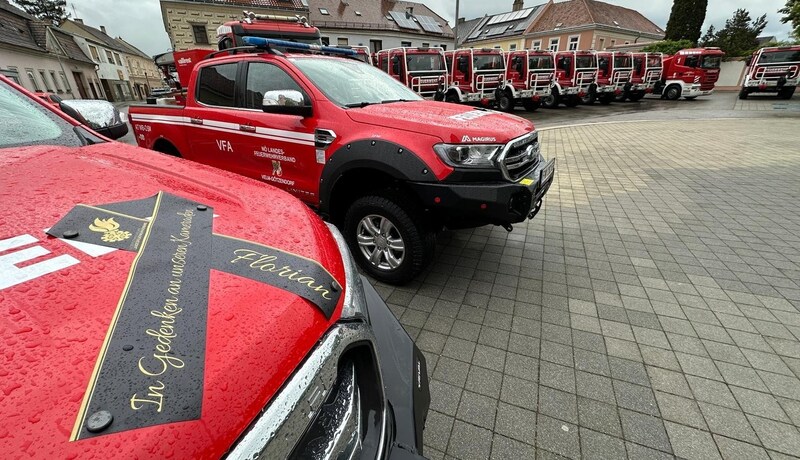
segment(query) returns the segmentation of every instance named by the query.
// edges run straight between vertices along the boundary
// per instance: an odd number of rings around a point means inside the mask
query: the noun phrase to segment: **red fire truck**
[[[555,54],[556,71],[552,90],[550,96],[542,98],[542,105],[547,108],[556,108],[561,101],[569,107],[576,107],[583,98],[590,94],[595,93],[597,89],[597,75],[598,71],[596,55],[590,51],[562,51]]]
[[[598,63],[597,86],[596,98],[603,104],[608,104],[615,100],[622,102],[630,90],[631,86],[631,78],[633,71],[633,59],[631,53],[615,51],[613,52],[596,52]],[[593,100],[584,101],[592,104]]]
[[[219,51],[231,48],[244,46],[243,37],[248,36],[276,39],[315,45],[322,45],[320,31],[315,27],[310,25],[305,17],[301,16],[267,15],[244,11],[244,19],[227,22],[217,28],[217,37]]]
[[[373,54],[367,46],[359,45],[345,45],[343,46],[338,46],[338,48],[346,49],[350,49],[356,52],[355,57],[363,62],[368,63],[366,64],[375,65],[374,61]]]
[[[553,54],[548,51],[519,50],[506,53],[506,72],[504,80],[496,96],[498,108],[504,111],[512,111],[516,105],[521,105],[528,111],[536,110],[541,104],[540,99],[549,95],[554,78],[555,68]]]
[[[419,48],[403,47],[378,51],[375,55],[375,65],[417,93],[426,98],[441,100],[444,96],[443,90],[446,86],[447,80],[447,71],[444,50],[438,47],[430,48]]]
[[[647,93],[652,93],[654,85],[661,80],[663,71],[663,55],[660,53],[633,53],[633,72],[631,78],[631,88],[626,96],[628,100],[635,101],[641,100]]]
[[[482,49],[462,49],[445,52],[449,84],[445,91],[445,98],[446,102],[463,103],[480,103],[487,106],[495,99],[495,91],[502,83],[505,73],[505,62],[501,49],[484,48]]]
[[[698,97],[712,94],[715,85],[719,78],[721,60],[725,53],[718,48],[695,48],[681,50],[674,55],[663,57],[663,71],[661,80],[654,87],[654,93],[670,100],[676,100],[683,97],[689,101]]]
[[[746,99],[750,93],[776,93],[779,98],[788,100],[792,97],[799,82],[800,72],[800,45],[784,47],[773,47],[763,48],[754,53],[747,61],[748,70],[743,82],[739,95],[739,99]]]

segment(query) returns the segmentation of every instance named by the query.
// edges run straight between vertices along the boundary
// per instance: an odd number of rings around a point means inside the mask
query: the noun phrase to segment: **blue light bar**
[[[352,56],[356,55],[358,53],[353,50],[333,47],[294,42],[284,40],[247,36],[246,36],[242,39],[245,44],[261,48],[267,48],[270,46],[274,46],[288,49],[318,51],[322,52]]]

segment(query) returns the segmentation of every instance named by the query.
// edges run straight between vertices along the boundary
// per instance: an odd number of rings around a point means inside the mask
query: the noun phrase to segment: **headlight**
[[[489,144],[484,145],[450,144],[436,144],[434,149],[444,162],[451,166],[459,167],[485,168],[494,166],[493,161],[502,149],[503,145]]]

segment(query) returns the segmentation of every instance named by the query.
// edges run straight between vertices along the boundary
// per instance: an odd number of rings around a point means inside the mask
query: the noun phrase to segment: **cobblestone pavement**
[[[556,179],[540,215],[508,234],[498,226],[446,233],[440,240],[436,262],[421,279],[401,288],[377,286],[427,357],[432,399],[425,435],[426,455],[432,458],[484,459],[587,458],[787,459],[800,454],[800,146],[799,118],[742,119],[640,122],[569,127],[540,132],[544,153],[558,159]]]

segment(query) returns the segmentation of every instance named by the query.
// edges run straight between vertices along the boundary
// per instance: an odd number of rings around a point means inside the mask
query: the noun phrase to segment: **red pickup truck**
[[[430,399],[424,358],[371,285],[357,271],[342,236],[291,195],[245,177],[108,140],[0,75],[0,300],[0,391],[0,458],[101,458],[182,459],[317,458],[422,459],[422,430]]]
[[[440,102],[427,101],[382,71],[356,59],[303,52],[309,45],[246,37],[244,41],[258,47],[251,52],[211,57],[200,61],[192,71],[184,105],[132,105],[128,114],[140,146],[236,172],[288,190],[342,229],[359,265],[374,278],[391,283],[408,282],[431,261],[435,246],[435,233],[443,227],[461,228],[495,224],[508,228],[537,214],[553,179],[554,161],[546,161],[540,152],[537,132],[529,121],[507,114]],[[344,57],[354,51],[327,49]]]

